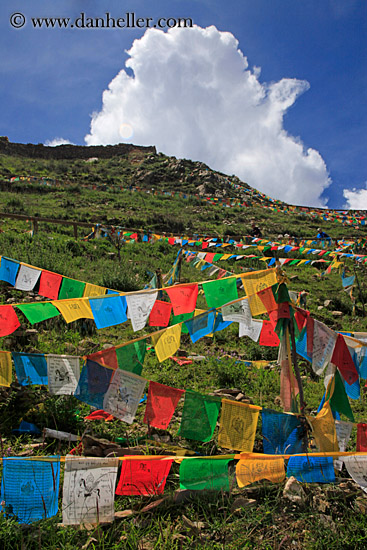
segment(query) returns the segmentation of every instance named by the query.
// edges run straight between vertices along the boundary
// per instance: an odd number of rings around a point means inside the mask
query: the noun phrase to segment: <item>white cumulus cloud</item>
[[[320,154],[312,148],[306,149],[301,140],[288,134],[283,127],[283,119],[286,112],[295,102],[298,96],[309,88],[308,82],[295,79],[285,78],[277,82],[266,84],[259,82],[260,70],[257,66],[251,72],[246,58],[238,47],[238,42],[231,33],[219,31],[213,26],[204,29],[197,26],[189,29],[171,29],[167,32],[154,29],[147,30],[143,37],[133,42],[126,65],[129,70],[122,69],[103,93],[101,111],[92,115],[90,132],[85,138],[87,145],[112,144],[127,141],[141,145],[154,145],[165,154],[202,161],[212,168],[228,174],[235,174],[252,186],[272,196],[290,203],[320,206],[326,204],[320,195],[331,183],[325,163]]]
[[[53,147],[61,145],[73,145],[73,143],[68,140],[61,137],[57,137],[52,140],[46,140],[44,145]]]
[[[347,198],[347,202],[345,208],[349,209],[358,210],[367,210],[367,182],[365,182],[365,189],[358,189],[354,188],[350,190],[345,188],[343,191],[343,195],[346,200]]]

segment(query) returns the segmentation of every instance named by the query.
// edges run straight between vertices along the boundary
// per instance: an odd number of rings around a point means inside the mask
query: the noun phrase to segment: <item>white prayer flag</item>
[[[47,357],[47,367],[49,391],[52,394],[60,395],[64,394],[66,395],[74,394],[79,381],[80,375],[79,356],[58,355],[50,354]]]
[[[223,305],[221,308],[222,316],[224,321],[229,321],[238,322],[248,327],[251,326],[252,317],[248,299],[247,298],[227,304]]]
[[[315,373],[320,376],[328,363],[330,362],[333,352],[337,336],[335,332],[319,321],[315,320],[314,325],[313,351],[312,358],[312,367]]]
[[[103,410],[124,421],[130,424],[134,421],[135,414],[147,381],[143,378],[133,373],[117,369],[114,373],[107,391],[104,397],[103,406]]]
[[[158,292],[156,292],[133,294],[125,296],[126,298],[128,309],[127,316],[131,319],[132,325],[134,332],[135,332],[144,328],[147,320],[157,298]]]
[[[335,425],[338,442],[339,448],[340,451],[344,452],[349,441],[351,436],[351,432],[353,427],[353,423],[344,421],[335,420]],[[343,457],[339,457],[338,459],[334,459],[334,467],[341,472],[343,463]]]
[[[254,318],[249,326],[248,326],[242,323],[239,324],[239,337],[247,336],[251,338],[253,341],[257,342],[259,338],[263,324],[263,320],[254,320]]]
[[[39,277],[40,277],[41,271],[21,264],[16,281],[14,288],[19,290],[28,291],[32,291],[37,282]]]
[[[65,469],[63,491],[62,513],[64,525],[94,524],[112,522],[114,519],[114,501],[115,489],[118,466],[118,460],[114,458],[92,458],[76,457],[67,455],[65,461]]]
[[[367,493],[367,456],[357,455],[352,456],[347,456],[343,457],[344,462],[346,467],[349,474],[352,478],[361,488],[361,489]]]

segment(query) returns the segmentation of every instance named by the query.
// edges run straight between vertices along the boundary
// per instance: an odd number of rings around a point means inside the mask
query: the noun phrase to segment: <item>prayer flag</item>
[[[177,285],[170,288],[165,289],[172,303],[174,315],[178,315],[186,313],[190,313],[194,311],[196,304],[198,293],[198,286],[196,283],[189,285]]]
[[[278,361],[281,365],[280,388],[280,397],[283,405],[284,411],[292,411],[297,410],[296,405],[296,397],[299,392],[298,384],[295,378],[288,356],[288,351],[289,339],[287,342],[287,337],[285,334],[281,341],[279,348]]]
[[[261,299],[257,294],[258,293],[277,283],[276,275],[276,271],[275,267],[270,269],[254,272],[250,272],[242,275],[241,278],[246,294],[249,298],[249,303],[251,310],[253,316],[268,312]]]
[[[236,277],[232,277],[227,279],[223,279],[202,283],[208,307],[211,308],[218,308],[227,303],[236,300],[238,297],[237,285],[237,281]]]
[[[247,298],[222,306],[221,310],[224,321],[229,321],[241,323],[247,326],[250,326],[252,320],[251,311],[249,305],[248,299]]]
[[[1,257],[0,272],[0,280],[7,282],[13,286],[15,285],[17,274],[20,266],[19,262],[14,261],[3,256]]]
[[[285,478],[284,458],[262,457],[257,457],[255,458],[248,458],[239,460],[236,466],[236,475],[238,486],[241,488],[251,483],[264,479],[266,479],[274,483],[281,483]]]
[[[15,311],[11,305],[2,305],[0,308],[0,337],[9,335],[15,331],[20,325],[20,323]]]
[[[114,458],[93,458],[75,457],[67,455],[65,461],[65,468],[63,490],[63,500],[62,504],[63,512],[62,521],[64,525],[76,525],[106,523],[114,521],[114,497],[118,466],[118,460]]]
[[[53,304],[46,302],[40,303],[22,304],[16,306],[25,316],[32,325],[43,321],[60,315],[60,313],[56,307]]]
[[[320,376],[328,363],[330,362],[333,352],[337,337],[336,333],[321,322],[314,320],[314,331],[313,344],[312,363],[312,367],[315,373]]]
[[[13,352],[12,355],[19,384],[23,386],[28,384],[39,385],[48,385],[47,364],[44,354],[30,354]]]
[[[11,352],[4,351],[0,351],[0,386],[6,387],[10,387],[12,380],[12,367]]]
[[[353,423],[354,421],[354,416],[348,399],[343,381],[338,371],[337,370],[334,377],[335,383],[334,390],[330,398],[330,406],[333,411],[337,411],[341,414],[345,414]]]
[[[359,379],[359,375],[357,370],[355,366],[348,348],[342,335],[338,334],[336,338],[336,341],[334,349],[331,360],[331,362],[337,366],[341,374],[346,382],[350,385],[357,381]]]
[[[137,495],[146,496],[163,494],[166,482],[173,460],[171,459],[158,458],[146,460],[138,460],[125,458],[122,463],[120,479],[116,490],[116,494],[121,495]]]
[[[312,426],[313,434],[316,444],[320,451],[328,452],[337,451],[339,450],[335,426],[335,423],[329,402],[327,400],[316,417],[307,417]]]
[[[47,354],[47,368],[49,392],[52,394],[60,395],[64,394],[66,395],[74,394],[79,381],[80,375],[79,357],[63,355]]]
[[[104,397],[109,387],[110,381],[114,370],[103,366],[91,360],[87,360],[84,364],[81,372],[79,381],[74,396],[81,401],[86,403],[99,409],[103,409],[103,405]]]
[[[86,283],[84,290],[83,297],[92,297],[104,295],[106,292],[106,287],[101,286],[88,283]]]
[[[86,283],[76,280],[64,277],[63,278],[58,299],[60,300],[76,298],[80,298],[83,296],[84,290]]]
[[[14,518],[20,523],[29,524],[36,521],[52,517],[56,515],[58,510],[58,500],[60,469],[60,464],[59,457],[42,457],[42,460],[11,457],[4,457],[1,487],[1,500],[4,504],[4,509],[6,514]]]
[[[305,452],[306,450],[303,443],[305,434],[303,425],[299,417],[295,415],[280,413],[270,409],[262,408],[262,422],[263,450],[264,454],[293,454]]]
[[[163,385],[153,381],[150,381],[147,401],[144,419],[144,423],[156,428],[165,430],[168,426],[180,399],[186,390],[182,390]]]
[[[147,320],[157,298],[158,292],[154,291],[155,292],[148,292],[137,294],[132,294],[126,295],[126,297],[128,308],[128,316],[131,320],[132,325],[134,332],[138,331],[144,328]]]
[[[202,314],[196,316],[195,315],[193,319],[185,321],[184,325],[185,324],[189,332],[191,340],[194,343],[201,338],[205,336],[209,335],[213,332],[214,328],[215,318],[215,310],[209,310]]]
[[[81,318],[94,319],[92,311],[87,298],[80,299],[76,298],[74,299],[65,299],[56,301],[52,301],[52,303],[60,312],[67,323],[70,323],[77,320]]]
[[[367,493],[367,456],[344,456],[343,460],[349,474],[352,478],[360,487],[363,491]]]
[[[63,278],[61,275],[43,270],[40,277],[39,295],[46,297],[52,300],[56,300],[58,298],[59,290]]]
[[[115,370],[107,391],[104,397],[102,409],[129,424],[134,421],[135,414],[144,390],[146,383],[145,379],[133,373],[118,369]]]
[[[255,439],[258,416],[262,407],[241,403],[223,398],[218,438],[218,446],[231,449],[243,451],[252,452]]]
[[[156,300],[149,317],[149,326],[162,327],[167,327],[169,323],[170,318],[172,309],[172,303],[166,302],[160,300]]]
[[[337,420],[335,420],[335,425],[338,443],[339,449],[340,451],[345,452],[349,441],[351,436],[351,432],[353,427],[353,423]]]
[[[239,337],[247,336],[251,338],[253,341],[257,342],[261,333],[263,322],[262,320],[258,320],[252,319],[251,324],[248,326],[242,323],[239,324]]]
[[[357,424],[357,451],[367,451],[367,424],[365,423],[361,423]]]
[[[40,276],[41,271],[30,267],[23,264],[21,264],[20,267],[15,284],[15,288],[18,290],[28,291],[32,291],[37,282]]]
[[[287,473],[287,477],[294,476],[298,481],[310,483],[312,482],[323,483],[330,483],[335,482],[335,475],[332,457],[313,457],[309,454],[304,457],[291,457],[288,462]]]
[[[179,473],[180,477],[180,489],[197,490],[220,490],[229,491],[229,487],[228,464],[231,459],[208,459],[196,458],[192,459],[188,458],[183,460],[181,464]]]
[[[142,371],[143,367],[146,350],[146,340],[144,339],[127,345],[116,348],[116,352],[118,367],[123,370],[131,372],[140,375]]]
[[[163,362],[166,359],[175,354],[180,345],[181,333],[181,325],[179,324],[167,328],[164,332],[152,336],[152,342],[155,348],[155,351],[159,362]]]
[[[100,329],[121,324],[127,320],[126,310],[127,306],[125,297],[111,294],[107,297],[101,298],[90,298],[89,303],[93,314],[97,329]]]
[[[279,346],[280,342],[278,335],[274,332],[273,327],[271,322],[269,321],[264,320],[263,322],[262,329],[260,334],[259,343],[261,345],[272,347],[276,347]]]
[[[204,442],[209,441],[212,437],[217,421],[221,404],[221,399],[217,397],[205,396],[188,389],[185,393],[185,398],[180,427],[179,431],[179,435],[185,438]]]

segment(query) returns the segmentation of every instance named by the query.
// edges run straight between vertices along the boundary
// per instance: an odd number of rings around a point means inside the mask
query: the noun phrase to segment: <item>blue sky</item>
[[[247,59],[249,71],[260,66],[261,73],[255,77],[264,88],[283,79],[297,79],[308,82],[310,88],[299,94],[283,112],[282,129],[301,143],[305,149],[311,148],[317,151],[323,160],[332,183],[328,186],[320,184],[321,199],[330,207],[341,208],[346,202],[342,191],[346,189],[365,189],[367,180],[366,142],[367,134],[366,100],[367,94],[367,9],[365,0],[262,0],[237,2],[230,0],[165,1],[65,0],[2,0],[0,7],[0,42],[1,98],[0,135],[7,135],[11,141],[41,143],[59,137],[84,145],[86,135],[90,132],[91,114],[103,110],[102,93],[123,68],[134,40],[142,37],[146,29],[33,29],[30,23],[30,17],[77,17],[82,11],[91,17],[102,17],[107,10],[113,17],[123,17],[126,12],[134,12],[141,17],[191,17],[197,26],[204,28],[214,25],[220,32],[230,32],[238,41],[238,47]],[[156,136],[151,130],[146,135],[136,132],[129,141],[149,139],[164,152],[175,154],[174,146],[165,152],[164,123]],[[8,17],[15,12],[23,13],[29,21],[22,29],[11,28]],[[149,56],[146,50],[153,41],[142,45],[135,57],[146,64]],[[263,190],[286,200],[286,193],[272,184],[273,194],[264,182]],[[207,37],[198,43],[202,51],[213,46],[213,40]],[[256,185],[249,178],[241,177],[259,189],[261,177],[266,178],[266,173],[255,175]],[[224,156],[227,131],[222,131],[220,146]],[[177,151],[196,155],[182,145]],[[301,197],[302,187],[299,180],[294,185]],[[180,120],[171,117],[171,125],[176,123],[178,133]],[[222,112],[228,119],[234,112],[227,109]],[[132,105],[130,97],[125,97],[125,106]],[[161,63],[158,53],[151,63]],[[195,66],[196,58],[192,52],[191,67]],[[183,49],[177,46],[177,55],[184,55]],[[297,204],[297,191],[290,198]],[[199,141],[196,149],[200,155],[201,148]],[[197,70],[202,67],[204,52]],[[300,202],[308,203],[304,194]],[[200,140],[206,140],[204,129]],[[363,197],[357,191],[353,198]],[[175,107],[179,110],[182,104],[181,100]],[[168,48],[162,41],[159,47]],[[164,92],[168,93],[169,81]],[[218,74],[224,74],[221,66]]]

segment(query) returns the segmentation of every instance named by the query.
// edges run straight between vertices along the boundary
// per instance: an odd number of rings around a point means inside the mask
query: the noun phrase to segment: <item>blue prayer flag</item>
[[[59,457],[46,457],[41,460],[9,457],[3,459],[3,470],[1,486],[1,499],[5,504],[5,515],[16,518],[19,523],[30,523],[55,516],[58,510],[58,501],[60,470],[60,464]],[[54,459],[47,461],[47,458]]]
[[[20,266],[19,262],[14,261],[5,257],[1,257],[0,274],[0,280],[10,283],[13,287],[15,285],[17,274]]]
[[[309,455],[305,457],[291,457],[288,462],[287,473],[287,477],[294,476],[298,481],[305,482],[309,482],[326,483],[335,482],[335,475],[332,457],[313,457]]]
[[[114,296],[107,298],[89,298],[89,301],[97,328],[100,329],[124,323],[127,319],[126,311],[127,305],[125,296]]]
[[[307,331],[305,328],[301,333],[301,338],[296,341],[296,350],[297,354],[301,356],[309,362],[312,362],[312,358],[307,354]]]
[[[114,370],[103,366],[96,362],[88,360],[84,364],[81,373],[78,385],[74,394],[75,397],[81,401],[86,403],[99,409],[103,409],[103,401],[111,380]]]
[[[232,321],[224,321],[221,312],[217,312],[213,332],[221,331],[231,324],[232,324]]]
[[[300,419],[295,415],[286,414],[277,412],[270,409],[263,408],[262,413],[262,423],[263,449],[265,454],[294,454],[304,452],[303,437],[303,428]]]
[[[215,310],[213,309],[184,322],[189,332],[191,340],[194,343],[201,338],[207,335],[212,333],[214,328],[215,314]]]
[[[29,354],[16,352],[12,352],[12,355],[15,367],[16,374],[19,384],[23,386],[31,384],[36,385],[48,385],[47,362],[44,354]]]

